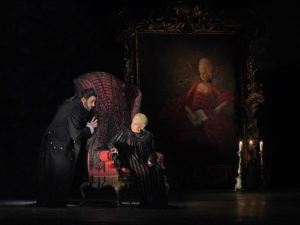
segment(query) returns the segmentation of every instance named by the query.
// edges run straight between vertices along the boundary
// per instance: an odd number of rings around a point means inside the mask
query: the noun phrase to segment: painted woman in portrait
[[[220,91],[213,83],[213,78],[216,72],[216,67],[211,59],[207,57],[201,57],[198,64],[198,68],[200,81],[192,85],[188,91],[183,95],[173,98],[169,104],[165,105],[161,114],[162,118],[167,115],[167,126],[168,132],[172,132],[175,142],[181,141],[183,142],[192,140],[199,143],[213,146],[219,150],[224,150],[226,135],[232,129],[232,116],[228,115],[228,109],[233,107],[234,99],[232,91]]]

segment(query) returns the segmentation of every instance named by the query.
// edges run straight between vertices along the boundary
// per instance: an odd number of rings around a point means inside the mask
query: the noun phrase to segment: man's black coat
[[[60,205],[64,206],[67,202],[70,193],[75,170],[76,161],[80,151],[83,150],[86,144],[86,140],[91,136],[91,131],[86,125],[90,118],[90,114],[84,107],[80,99],[75,96],[65,101],[59,108],[55,116],[46,131],[43,137],[39,159],[39,173],[38,196],[38,204],[43,204],[56,206]]]

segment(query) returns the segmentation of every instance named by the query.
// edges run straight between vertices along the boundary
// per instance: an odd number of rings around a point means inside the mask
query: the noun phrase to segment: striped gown
[[[159,165],[156,161],[156,157],[154,141],[153,136],[149,131],[144,130],[139,133],[135,133],[128,129],[124,127],[113,139],[108,145],[110,149],[114,147],[118,148],[119,155],[120,167],[130,168],[132,175],[134,179],[136,187],[140,197],[140,202],[141,206],[160,207],[165,207],[167,204],[167,198],[166,189],[164,181],[164,175]],[[146,165],[149,160],[152,164],[152,166]]]

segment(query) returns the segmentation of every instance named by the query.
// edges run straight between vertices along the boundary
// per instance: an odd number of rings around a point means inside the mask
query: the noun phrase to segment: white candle
[[[264,142],[260,141],[260,150],[262,153],[263,149],[263,143]]]
[[[242,150],[242,144],[243,146],[242,141],[240,141],[239,144],[239,152],[243,151]]]

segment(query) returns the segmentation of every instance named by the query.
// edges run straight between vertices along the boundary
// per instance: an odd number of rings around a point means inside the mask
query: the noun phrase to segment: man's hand
[[[98,126],[98,122],[96,121],[98,121],[94,116],[90,122],[88,122],[88,126],[89,125],[95,128]]]

